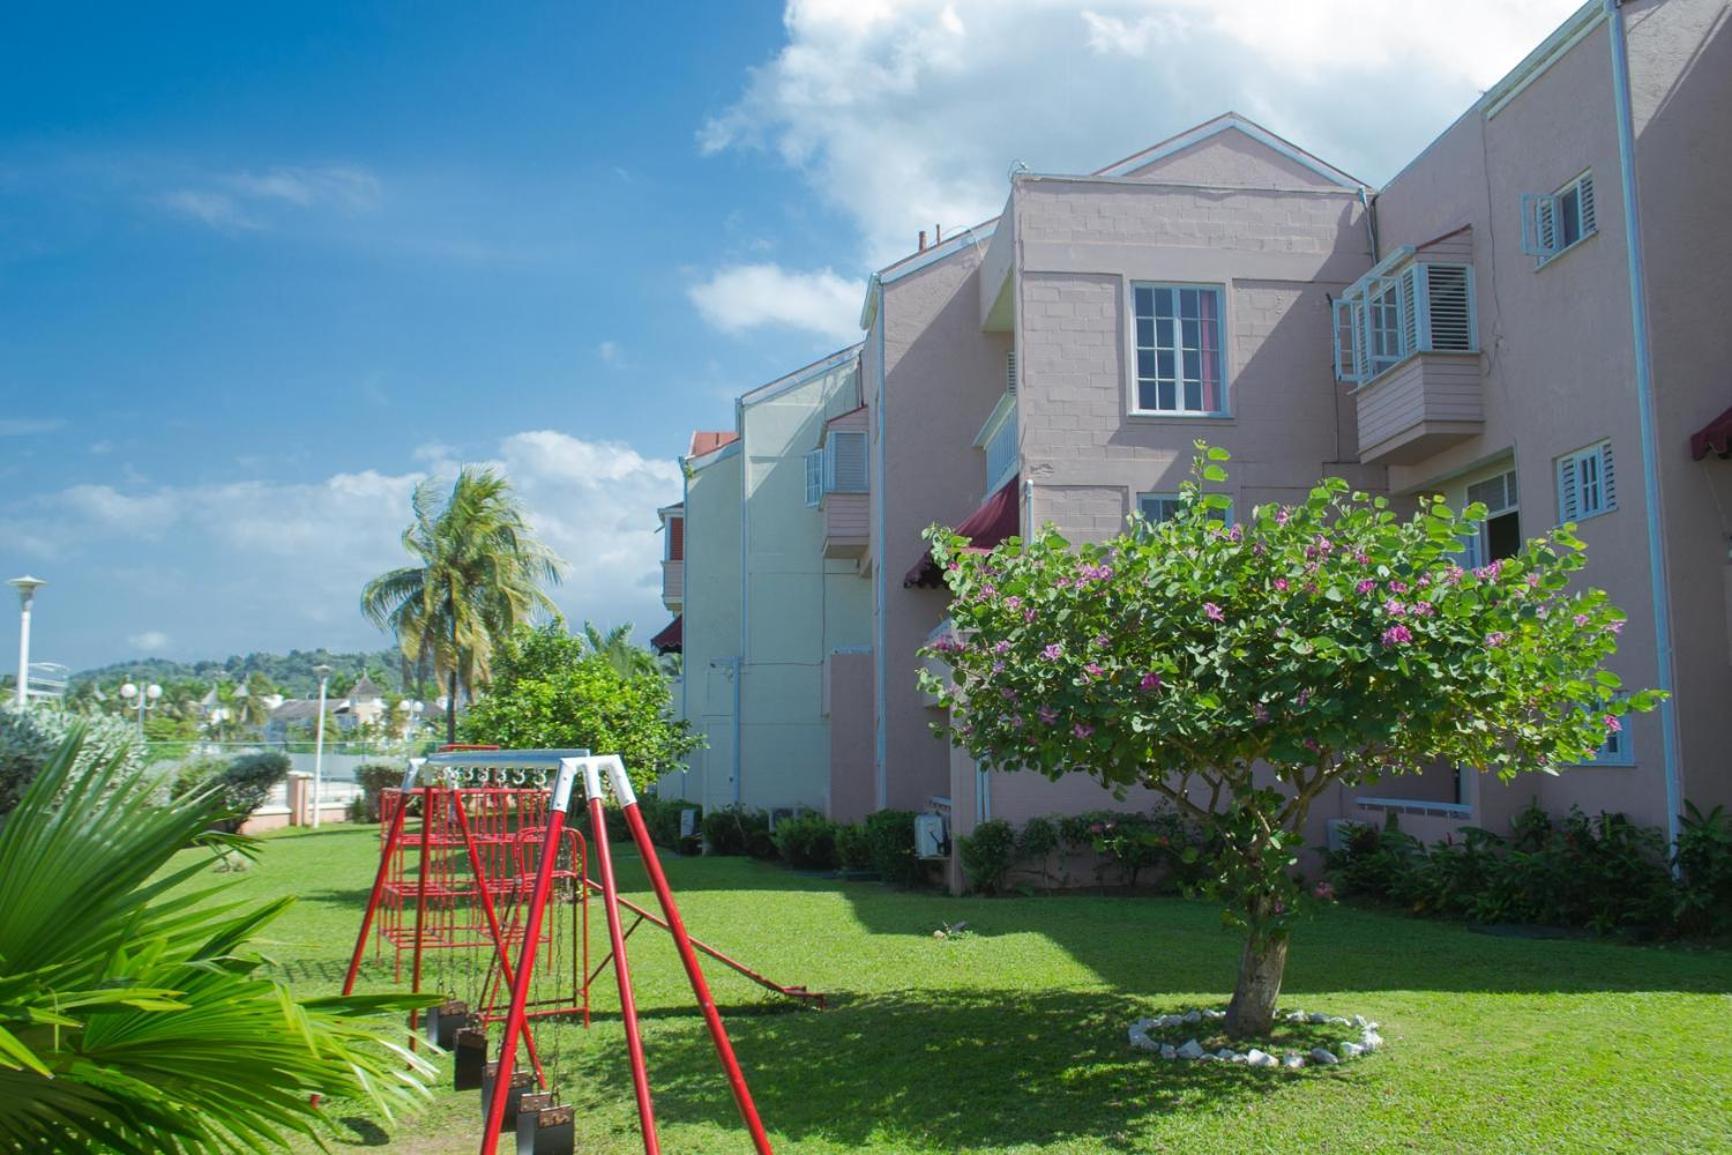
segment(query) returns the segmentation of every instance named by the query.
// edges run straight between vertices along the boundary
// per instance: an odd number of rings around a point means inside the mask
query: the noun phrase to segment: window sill
[[[1590,513],[1581,515],[1573,519],[1573,523],[1578,525],[1601,518],[1617,511],[1617,507],[1613,505],[1605,509]],[[1560,528],[1566,523],[1561,521],[1553,528]]]
[[[1536,272],[1550,267],[1567,255],[1575,251],[1598,235],[1597,229],[1584,235],[1571,244],[1548,257],[1537,258],[1535,268]]]
[[[1127,418],[1131,421],[1164,424],[1200,424],[1209,425],[1232,424],[1236,418],[1230,413],[1213,414],[1197,413],[1175,413],[1132,410],[1127,413]]]

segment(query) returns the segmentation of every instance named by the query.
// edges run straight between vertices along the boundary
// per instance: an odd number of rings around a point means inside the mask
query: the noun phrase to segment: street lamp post
[[[321,825],[322,775],[322,764],[328,680],[333,668],[327,665],[321,664],[314,667],[314,672],[319,678],[319,701],[315,737],[315,767],[314,771],[312,827],[317,830]]]
[[[156,706],[163,692],[159,684],[151,683],[142,687],[128,681],[120,689],[121,696],[129,706],[136,709],[138,731],[141,742],[145,739],[144,720],[146,711]]]
[[[47,583],[28,574],[7,582],[18,590],[21,605],[19,658],[16,685],[16,696],[19,709],[28,708],[29,657],[32,604],[36,589]]]
[[[416,729],[425,707],[424,703],[418,700],[410,699],[404,699],[397,704],[397,711],[404,716],[402,726],[402,736],[406,741],[412,736]]]

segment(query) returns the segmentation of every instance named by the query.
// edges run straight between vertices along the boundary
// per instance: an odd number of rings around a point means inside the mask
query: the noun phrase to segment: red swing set
[[[369,941],[391,949],[398,982],[408,954],[411,990],[421,992],[429,953],[448,959],[467,951],[470,1005],[446,989],[447,1001],[430,1012],[424,1028],[429,1040],[456,1051],[456,1087],[481,1089],[485,1111],[481,1155],[494,1155],[502,1129],[515,1125],[519,1153],[562,1155],[573,1150],[573,1109],[556,1105],[532,1026],[538,1020],[570,1017],[590,1026],[590,985],[612,962],[616,977],[645,1155],[658,1155],[659,1143],[626,951],[627,939],[645,921],[670,932],[756,1152],[766,1155],[772,1150],[698,959],[700,951],[767,989],[808,1005],[823,1007],[823,996],[799,986],[782,986],[688,934],[621,759],[582,751],[509,751],[450,747],[428,759],[414,759],[401,787],[381,795],[381,858],[344,984],[345,995],[355,988]],[[619,895],[606,831],[603,785],[612,787],[661,909],[661,917]],[[609,951],[595,967],[589,965],[589,896],[600,894],[608,925]],[[589,876],[590,842],[567,821],[572,790],[583,779],[599,881]],[[497,1062],[486,1063],[488,1028],[504,1024]],[[570,938],[548,908],[569,903]],[[530,1071],[517,1070],[519,1046],[527,1055]],[[421,818],[415,833],[409,831],[412,810]],[[478,952],[487,958],[485,969],[472,965]],[[627,927],[622,911],[636,916]],[[411,1030],[424,1026],[412,1015]]]

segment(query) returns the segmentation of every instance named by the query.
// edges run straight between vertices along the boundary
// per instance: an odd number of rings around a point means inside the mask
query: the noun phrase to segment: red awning
[[[1724,459],[1732,456],[1732,409],[1728,409],[1690,437],[1691,459],[1699,461],[1712,452]]]
[[[970,550],[986,552],[1020,533],[1020,507],[1018,497],[1018,479],[1013,479],[994,493],[974,512],[955,527],[955,533],[970,539]],[[944,584],[942,574],[928,549],[916,564],[905,575],[903,587],[941,588]]]
[[[683,615],[675,617],[666,627],[651,639],[650,646],[658,653],[681,653],[683,640]]]

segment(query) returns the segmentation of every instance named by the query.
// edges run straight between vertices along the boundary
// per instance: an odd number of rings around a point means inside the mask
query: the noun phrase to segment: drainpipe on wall
[[[739,544],[740,591],[740,635],[738,656],[734,658],[733,763],[733,804],[741,805],[743,772],[742,755],[742,692],[743,672],[749,651],[748,644],[750,624],[750,577],[748,551],[749,525],[750,458],[743,403],[736,399],[736,427],[738,431],[741,482],[739,500],[740,539]]]
[[[1646,521],[1649,568],[1657,646],[1657,689],[1669,694],[1659,707],[1668,839],[1675,844],[1679,831],[1681,802],[1676,711],[1671,696],[1674,683],[1674,653],[1658,461],[1659,448],[1654,411],[1653,380],[1633,120],[1625,29],[1619,0],[1604,0],[1611,57],[1632,317],[1634,368],[1642,453],[1642,475],[1647,502]]]
[[[876,809],[888,808],[887,735],[887,716],[888,660],[887,633],[888,559],[886,555],[885,509],[888,484],[885,467],[885,446],[887,398],[885,356],[887,323],[887,303],[881,281],[872,285],[876,296],[875,322],[878,330],[877,399],[873,415],[877,430],[877,449],[874,464],[876,484],[872,492],[872,515],[877,541],[873,544],[876,557],[875,686],[875,751],[874,768]]]

